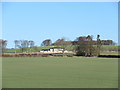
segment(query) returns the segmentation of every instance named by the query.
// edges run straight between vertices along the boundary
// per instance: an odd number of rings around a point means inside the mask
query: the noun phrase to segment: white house
[[[62,53],[63,52],[63,48],[59,47],[53,47],[48,49],[43,49],[39,52],[48,53]]]

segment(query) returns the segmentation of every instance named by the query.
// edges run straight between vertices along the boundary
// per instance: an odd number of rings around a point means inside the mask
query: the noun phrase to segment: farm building
[[[46,53],[44,52],[55,53],[62,53],[63,52],[63,48],[59,47],[54,47],[47,49],[42,49],[40,52]]]

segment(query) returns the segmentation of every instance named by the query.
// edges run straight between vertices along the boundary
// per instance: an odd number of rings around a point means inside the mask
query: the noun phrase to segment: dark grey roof
[[[40,51],[49,51],[51,49],[43,49]]]
[[[64,49],[61,47],[51,47],[53,48],[48,48],[51,49]]]

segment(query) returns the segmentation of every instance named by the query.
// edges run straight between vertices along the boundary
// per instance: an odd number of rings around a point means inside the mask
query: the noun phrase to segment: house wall
[[[48,53],[46,52],[55,53],[62,53],[63,51],[63,49],[59,49],[55,48],[56,49],[50,49],[47,51],[41,51],[39,52]]]

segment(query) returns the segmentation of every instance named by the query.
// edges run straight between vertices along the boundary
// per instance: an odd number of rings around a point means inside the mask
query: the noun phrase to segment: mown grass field
[[[106,58],[86,57],[10,57],[6,58],[3,58],[3,84],[3,88],[117,88],[118,86],[118,59],[116,58]]]

